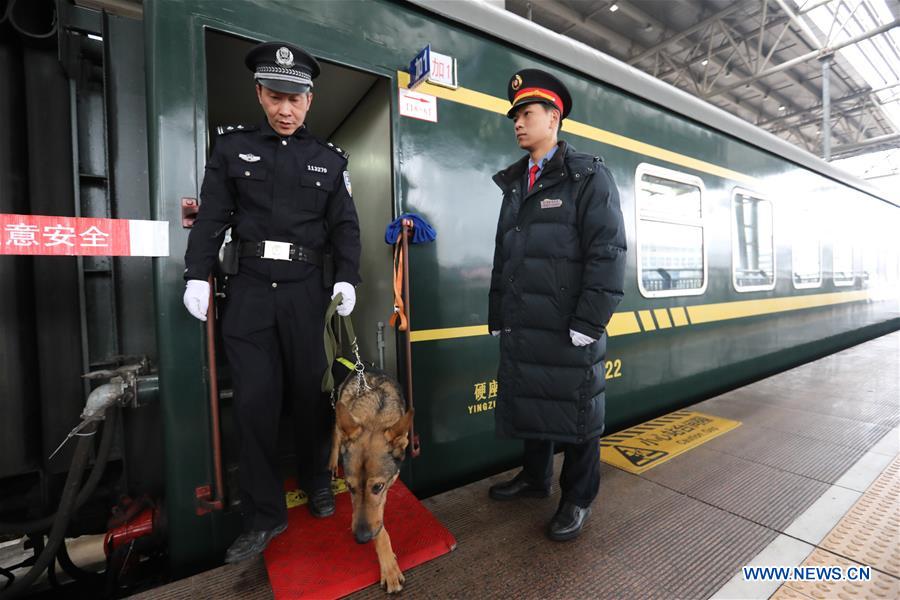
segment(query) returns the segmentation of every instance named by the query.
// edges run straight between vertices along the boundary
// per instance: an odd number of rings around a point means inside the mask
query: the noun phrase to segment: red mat
[[[309,514],[304,498],[293,492],[288,492],[289,526],[285,532],[271,541],[264,554],[270,582],[276,600],[300,598],[340,598],[380,581],[380,571],[373,543],[357,544],[350,528],[352,513],[350,494],[344,491],[335,495],[336,513],[327,519],[316,519]],[[456,543],[455,539],[399,480],[389,489],[384,520],[400,567],[407,579],[415,576],[409,569],[454,550]],[[341,480],[336,489],[346,490]]]

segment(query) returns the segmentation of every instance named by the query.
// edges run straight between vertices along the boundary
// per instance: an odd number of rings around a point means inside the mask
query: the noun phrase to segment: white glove
[[[499,337],[500,333],[500,330],[492,330],[491,329],[490,334],[495,337]]]
[[[350,284],[346,282],[338,282],[334,284],[333,290],[332,299],[338,294],[342,294],[342,302],[337,308],[337,313],[341,316],[349,316],[354,309],[356,300],[355,291],[354,287]]]
[[[585,346],[598,340],[578,332],[570,329],[570,335],[573,346],[580,347]]]
[[[183,298],[183,302],[189,313],[196,318],[202,321],[206,321],[209,304],[209,297],[210,289],[208,281],[198,280],[187,280],[186,287]]]

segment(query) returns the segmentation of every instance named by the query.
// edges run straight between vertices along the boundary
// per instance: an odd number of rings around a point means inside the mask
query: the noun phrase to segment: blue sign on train
[[[431,49],[430,44],[424,47],[414,58],[410,63],[409,68],[410,81],[407,88],[412,89],[428,77],[431,70]]]

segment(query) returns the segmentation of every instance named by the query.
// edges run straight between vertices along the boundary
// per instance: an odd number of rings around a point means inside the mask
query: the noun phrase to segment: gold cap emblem
[[[521,86],[523,82],[521,75],[517,74],[516,74],[513,79],[511,83],[511,86],[513,90],[518,90]]]

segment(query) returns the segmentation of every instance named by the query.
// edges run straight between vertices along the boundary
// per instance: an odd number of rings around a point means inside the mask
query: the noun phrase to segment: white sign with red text
[[[430,51],[430,71],[426,80],[430,83],[452,89],[457,89],[458,85],[457,80],[457,66],[456,59],[450,56]]]
[[[437,116],[437,100],[435,96],[412,91],[404,88],[399,88],[399,107],[400,115],[404,116],[436,123],[438,119]]]
[[[169,256],[168,222],[136,220],[34,215],[0,214],[0,255],[83,256]]]

